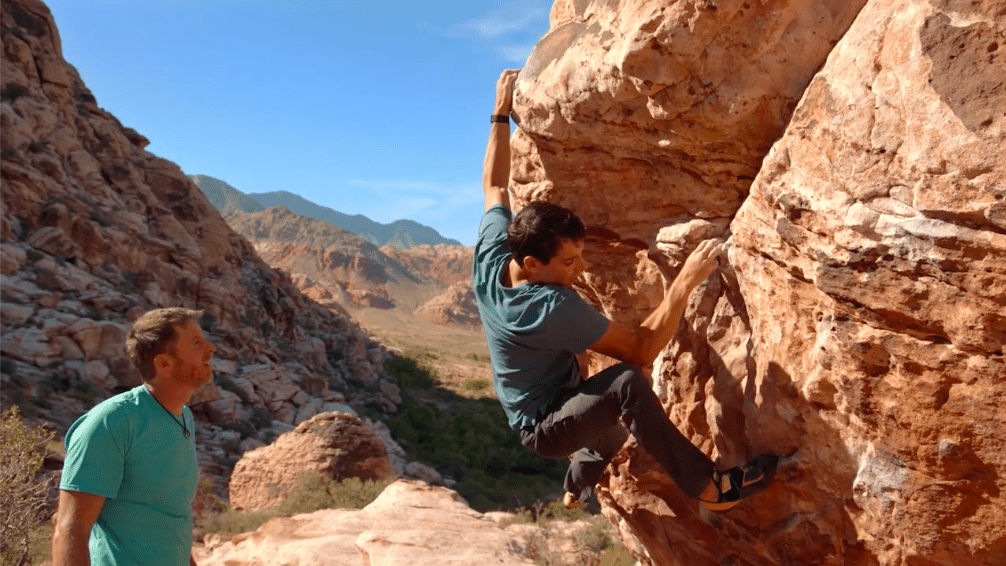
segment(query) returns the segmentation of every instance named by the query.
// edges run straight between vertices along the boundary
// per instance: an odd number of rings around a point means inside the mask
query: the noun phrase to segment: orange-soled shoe
[[[723,511],[734,507],[743,499],[761,492],[767,487],[775,473],[778,465],[779,457],[771,454],[762,454],[744,466],[734,467],[722,472],[716,471],[713,475],[713,481],[719,491],[717,501],[702,500],[702,504],[711,511]]]

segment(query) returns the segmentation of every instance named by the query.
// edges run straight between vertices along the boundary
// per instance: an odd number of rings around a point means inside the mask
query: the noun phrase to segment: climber
[[[564,482],[566,507],[575,507],[590,497],[607,464],[627,438],[622,422],[641,444],[664,468],[686,496],[699,499],[710,510],[723,510],[764,489],[775,472],[777,457],[761,455],[747,465],[718,471],[707,456],[687,440],[667,418],[641,367],[648,367],[673,336],[692,291],[716,268],[723,245],[713,240],[703,241],[689,256],[658,308],[636,330],[607,319],[584,301],[571,287],[586,267],[583,255],[586,228],[573,212],[551,203],[531,202],[514,217],[509,208],[510,141],[509,119],[517,70],[504,70],[498,81],[483,174],[485,206],[475,250],[473,285],[487,340],[493,370],[494,386],[512,428],[519,433],[523,445],[544,458],[570,458],[571,463]],[[589,349],[624,362],[584,379],[575,356]]]

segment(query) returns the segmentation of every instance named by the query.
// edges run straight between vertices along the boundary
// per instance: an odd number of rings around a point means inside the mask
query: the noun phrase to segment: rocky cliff
[[[422,319],[445,325],[478,325],[478,315],[470,285],[473,248],[446,244],[399,247],[385,244],[379,248],[362,237],[350,233],[329,222],[305,217],[278,206],[254,213],[243,212],[228,203],[241,193],[217,190],[217,185],[203,177],[203,190],[218,199],[226,209],[224,216],[230,226],[250,241],[260,256],[272,266],[287,272],[305,295],[335,310],[369,308],[388,309],[401,307],[405,312],[414,312]]]
[[[272,266],[290,273],[301,290],[309,296],[323,303],[333,301],[345,307],[393,308],[401,304],[411,310],[441,290],[442,285],[422,273],[411,270],[383,253],[373,244],[330,223],[301,216],[281,207],[273,207],[257,213],[229,212],[224,216],[233,229],[249,239],[260,256]]]
[[[406,266],[415,273],[421,273],[438,281],[447,287],[413,311],[415,317],[441,325],[480,327],[481,323],[471,284],[471,276],[474,248],[441,244],[436,246],[422,245],[406,248],[398,248],[386,245],[379,248],[383,253]]]
[[[673,422],[724,467],[765,451],[788,455],[772,488],[729,512],[712,515],[685,498],[632,440],[614,461],[598,495],[605,513],[643,564],[736,565],[849,564],[919,565],[1002,564],[1006,549],[1004,417],[1006,313],[1006,4],[1000,1],[915,0],[819,1],[704,0],[617,2],[558,0],[552,10],[551,29],[536,47],[517,82],[512,184],[517,204],[541,198],[572,207],[588,224],[587,256],[592,266],[579,290],[615,319],[637,323],[651,310],[689,250],[706,237],[731,237],[729,260],[695,293],[676,337],[655,365],[654,384]]]
[[[322,411],[363,409],[368,404],[381,411],[395,411],[394,404],[377,394],[390,385],[382,365],[388,353],[347,317],[338,316],[305,297],[285,274],[266,265],[246,239],[233,231],[196,186],[175,165],[144,150],[149,141],[100,108],[74,68],[63,60],[58,32],[48,7],[36,0],[2,3],[2,80],[0,118],[2,136],[0,240],[3,405],[18,403],[34,420],[47,421],[63,429],[98,400],[139,383],[139,376],[129,368],[123,345],[129,323],[145,310],[168,305],[204,309],[202,325],[218,349],[214,367],[218,384],[204,387],[193,400],[202,471],[221,480],[237,456]]]

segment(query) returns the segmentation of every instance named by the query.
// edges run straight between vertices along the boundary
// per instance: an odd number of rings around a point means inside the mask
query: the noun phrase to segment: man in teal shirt
[[[712,240],[702,242],[689,256],[658,308],[636,329],[609,320],[586,303],[571,287],[586,267],[583,254],[586,229],[578,217],[566,208],[543,202],[531,202],[514,217],[510,212],[508,188],[510,168],[509,121],[517,70],[507,70],[498,81],[483,175],[485,206],[473,261],[473,285],[492,361],[495,389],[511,425],[527,448],[546,458],[570,457],[571,463],[564,484],[566,505],[572,507],[589,498],[607,463],[625,440],[623,423],[687,496],[700,499],[709,510],[726,510],[741,499],[763,490],[774,474],[778,458],[764,454],[746,465],[717,472],[709,458],[685,438],[667,418],[641,367],[649,367],[674,335],[691,292],[716,268],[722,245]],[[588,378],[582,376],[575,356],[589,349],[624,362]]]
[[[215,350],[199,328],[201,311],[171,308],[150,311],[135,321],[127,337],[126,350],[145,383],[97,405],[73,424],[65,437],[67,451],[60,487],[60,496],[53,542],[54,566],[92,566],[195,565],[191,557],[192,503],[198,480],[192,414],[185,405],[197,389],[212,380],[210,361]]]

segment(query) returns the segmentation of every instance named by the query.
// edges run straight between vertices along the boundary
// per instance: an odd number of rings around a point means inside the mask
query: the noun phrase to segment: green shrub
[[[610,548],[604,549],[599,558],[598,566],[633,566],[638,562],[623,545],[618,544]]]
[[[376,499],[391,482],[391,480],[373,481],[364,481],[357,478],[347,478],[341,481],[336,481],[316,473],[304,472],[300,477],[298,486],[279,507],[279,515],[288,516],[316,511],[322,509],[361,509]]]
[[[592,521],[589,526],[573,538],[578,547],[579,546],[588,548],[594,552],[599,553],[614,546],[614,542],[607,529],[602,525]]]
[[[349,509],[361,509],[378,497],[392,480],[374,481],[364,481],[357,478],[347,478],[341,481],[335,481],[315,473],[303,473],[299,479],[298,487],[278,507],[256,511],[240,511],[228,509],[208,514],[198,521],[197,532],[203,534],[210,533],[233,534],[253,531],[272,518],[313,512],[322,509],[336,508]]]
[[[387,421],[390,432],[407,453],[407,459],[425,462],[458,482],[453,488],[474,508],[483,511],[520,506],[559,489],[566,467],[566,460],[548,460],[538,457],[520,444],[518,435],[510,429],[501,406],[495,399],[469,399],[455,396],[447,402],[426,404],[414,395],[416,389],[405,386],[424,377],[429,378],[429,373],[408,358],[394,358],[386,364],[386,372],[395,377],[402,389],[403,400],[396,415]]]
[[[15,406],[0,414],[0,510],[0,525],[4,526],[0,534],[0,563],[15,565],[26,564],[32,548],[32,532],[45,521],[47,482],[37,480],[37,475],[42,466],[43,456],[41,449],[51,437],[51,433],[38,429],[32,430],[23,423]]]
[[[272,413],[267,408],[254,406],[256,407],[252,407],[252,414],[249,420],[256,429],[267,428],[272,426]]]
[[[411,358],[397,356],[393,356],[386,361],[384,365],[385,372],[395,381],[398,386],[404,390],[422,389],[423,390],[434,389],[435,383],[429,369],[421,367]]]
[[[274,509],[258,511],[239,511],[231,509],[227,509],[222,511],[208,514],[198,520],[197,532],[202,534],[215,533],[232,535],[247,532],[255,531],[267,521],[279,515]]]
[[[482,378],[468,379],[462,385],[461,389],[466,392],[473,393],[488,389],[491,383],[490,380]]]
[[[95,403],[97,393],[92,385],[86,382],[76,382],[73,386],[73,396],[85,403],[89,407],[93,406]]]

